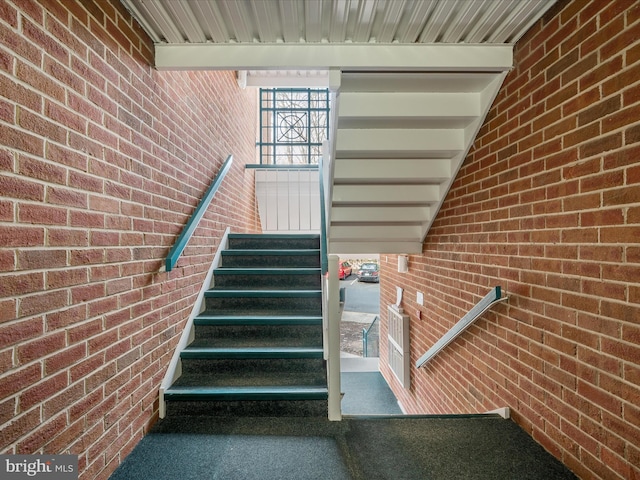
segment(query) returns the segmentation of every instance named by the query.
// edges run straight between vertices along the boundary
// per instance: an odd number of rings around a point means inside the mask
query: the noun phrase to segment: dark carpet
[[[575,476],[514,423],[496,416],[434,416],[430,417],[386,416],[399,410],[397,403],[383,378],[376,372],[343,374],[343,411],[346,416],[342,422],[330,422],[324,418],[296,417],[261,418],[188,416],[167,418],[158,422],[112,475],[111,480],[405,480],[575,480]]]
[[[333,435],[328,432],[329,421],[310,418],[242,418],[184,417],[162,420],[136,447],[133,452],[110,478],[116,480],[152,479],[157,480],[203,480],[207,479],[250,480],[287,480],[292,479],[325,480],[329,479],[346,480],[352,478],[342,458],[340,448]]]
[[[214,480],[419,480],[572,480],[576,478],[564,466],[548,454],[514,423],[496,416],[459,416],[443,417],[347,418],[340,422],[330,422],[326,419],[285,417],[233,418],[191,416],[166,419],[158,423],[114,473],[110,480],[155,479]]]

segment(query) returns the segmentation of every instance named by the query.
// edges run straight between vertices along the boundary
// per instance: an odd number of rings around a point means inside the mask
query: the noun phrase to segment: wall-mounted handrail
[[[166,257],[165,268],[167,272],[172,270],[186,246],[202,218],[206,212],[212,200],[229,170],[233,161],[233,156],[229,155],[193,213],[182,232],[169,252],[168,256]]]
[[[501,286],[496,286],[482,299],[440,339],[416,362],[416,368],[423,366],[434,357],[450,343],[467,328],[472,324],[487,310],[496,303],[507,300],[509,297],[501,297]]]

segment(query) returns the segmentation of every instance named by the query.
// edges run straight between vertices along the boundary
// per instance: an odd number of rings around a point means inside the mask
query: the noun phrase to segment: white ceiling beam
[[[387,206],[379,206],[371,207],[367,206],[355,207],[343,207],[337,206],[332,208],[331,215],[331,219],[333,223],[344,222],[378,222],[391,219],[397,222],[401,222],[424,223],[431,220],[431,212],[429,207]]]
[[[480,102],[478,93],[442,93],[420,92],[342,92],[339,113],[339,117],[366,118],[383,118],[392,116],[407,117],[437,117],[437,118],[478,116],[480,112]]]
[[[440,188],[435,185],[379,185],[374,188],[369,186],[357,185],[334,185],[332,203],[336,205],[340,205],[367,204],[389,206],[395,204],[418,205],[425,205],[440,202]]]
[[[441,72],[425,71],[403,72],[391,71],[361,72],[347,71],[343,70],[340,90],[342,94],[349,92],[421,92],[444,93],[479,92],[484,90],[501,72],[483,72],[453,71]]]
[[[334,183],[350,183],[354,184],[361,183],[391,182],[398,183],[435,183],[448,179],[451,175],[451,161],[446,159],[336,159],[334,169]]]
[[[411,242],[411,241],[402,242],[396,241],[391,242],[379,241],[374,241],[368,239],[353,241],[333,241],[329,238],[329,244],[328,249],[330,254],[420,254],[422,251],[423,243],[420,241]]]
[[[246,77],[246,86],[252,87],[273,88],[293,88],[297,87],[306,88],[329,88],[329,71],[313,71],[309,72],[299,71],[248,71]]]
[[[381,225],[363,226],[354,225],[356,226],[330,226],[329,231],[330,238],[338,241],[342,240],[371,239],[386,241],[407,241],[418,240],[421,236],[421,228],[416,226],[393,225],[379,226]]]
[[[509,71],[513,65],[513,47],[504,45],[398,44],[257,44],[157,44],[155,48],[156,68],[160,70],[245,70],[276,69],[281,70],[314,69],[378,70],[496,72]]]
[[[463,150],[465,146],[464,141],[464,134],[463,130],[441,129],[338,129],[335,142],[338,158],[344,153],[346,158],[354,158],[347,153],[353,151],[363,153],[373,151],[398,151],[398,158],[403,158],[402,152],[422,151],[422,156],[427,155],[430,150],[441,151]],[[362,158],[361,154],[358,158]]]

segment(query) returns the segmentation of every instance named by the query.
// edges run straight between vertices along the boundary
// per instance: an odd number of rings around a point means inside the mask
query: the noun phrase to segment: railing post
[[[340,368],[340,308],[338,271],[339,257],[335,255],[328,255],[328,276],[326,280],[327,286],[327,301],[326,305],[327,315],[327,332],[326,337],[328,354],[327,363],[328,389],[328,416],[330,421],[339,421],[342,419],[341,410],[341,391]]]

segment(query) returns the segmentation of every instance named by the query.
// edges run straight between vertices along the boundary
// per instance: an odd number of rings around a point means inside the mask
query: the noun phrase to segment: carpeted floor
[[[161,420],[116,470],[109,480],[404,480],[575,480],[574,476],[560,463],[547,453],[513,422],[496,416],[409,417],[405,416],[383,417],[398,412],[399,408],[384,379],[375,373],[343,374],[343,411],[346,416],[342,422],[331,422],[322,418],[257,418],[175,417]]]
[[[328,480],[571,480],[576,479],[565,467],[547,453],[514,423],[496,416],[452,417],[349,418],[336,422],[315,418],[235,418],[187,417],[162,420],[140,443],[112,476],[110,480]]]

